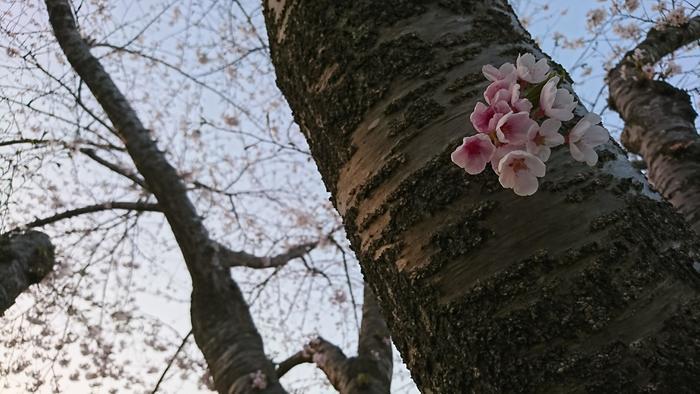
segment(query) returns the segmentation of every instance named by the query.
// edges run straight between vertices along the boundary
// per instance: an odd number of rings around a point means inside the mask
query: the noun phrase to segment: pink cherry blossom
[[[517,74],[515,66],[511,63],[505,63],[498,68],[497,68],[492,65],[488,64],[482,67],[482,72],[488,80],[493,82],[503,80],[508,80],[512,82],[515,82],[517,78]]]
[[[532,53],[527,53],[523,55],[519,55],[516,61],[517,69],[517,74],[519,78],[530,83],[536,84],[541,82],[546,79],[550,69],[547,60],[543,58],[537,61]]]
[[[498,175],[500,174],[498,169],[500,161],[504,156],[513,151],[518,150],[523,150],[526,148],[523,146],[511,145],[507,144],[505,145],[501,145],[497,147],[494,153],[490,163],[492,168],[494,172]]]
[[[544,163],[537,157],[527,152],[521,150],[517,150],[509,153],[502,158],[499,164],[499,181],[504,188],[512,188],[515,193],[520,196],[528,196],[534,194],[538,188],[538,182],[537,178],[545,175],[546,168]]]
[[[502,79],[491,83],[486,89],[484,93],[484,98],[488,104],[492,104],[498,101],[504,100],[505,101],[510,101],[512,95],[511,92],[511,87],[515,82],[506,79]]]
[[[491,82],[483,93],[486,103],[478,102],[470,115],[470,120],[478,134],[463,139],[463,143],[452,152],[451,158],[454,163],[472,175],[481,173],[489,162],[503,187],[513,189],[517,195],[526,196],[535,193],[539,187],[538,178],[543,177],[546,171],[545,161],[549,159],[553,147],[568,142],[573,158],[591,165],[597,163],[597,155],[592,148],[605,142],[609,137],[606,130],[597,124],[601,119],[593,114],[587,115],[574,127],[566,138],[559,131],[563,121],[571,120],[577,104],[572,93],[567,88],[559,88],[560,77],[554,76],[547,81],[551,69],[546,59],[537,60],[533,54],[527,53],[517,57],[516,65],[506,63],[497,68],[492,65],[484,65],[481,72]],[[524,88],[529,93],[541,91],[538,103],[520,95]],[[538,85],[528,88],[529,84]],[[546,118],[539,124],[541,118]]]
[[[528,112],[519,112],[515,113],[511,112],[500,118],[496,126],[496,133],[499,141],[503,143],[514,145],[524,145],[527,139],[527,134],[530,129],[536,122],[531,119]]]
[[[454,163],[465,170],[468,174],[473,175],[479,174],[484,170],[486,165],[491,159],[496,149],[488,136],[484,134],[479,134],[463,139],[463,144],[460,146],[451,154],[451,158]]]
[[[541,109],[546,116],[562,121],[567,121],[573,119],[573,110],[576,106],[573,95],[566,89],[556,87],[559,82],[559,77],[553,77],[545,84],[541,92],[539,102]]]
[[[605,143],[609,140],[609,135],[606,129],[599,125],[601,120],[600,116],[594,113],[588,113],[577,123],[568,135],[569,147],[573,158],[578,161],[584,161],[590,166],[597,164],[598,156],[593,148]]]
[[[528,99],[524,98],[520,98],[520,88],[521,88],[519,84],[513,84],[511,87],[511,91],[510,104],[515,112],[527,112],[529,113],[532,109],[532,103]]]
[[[558,131],[561,126],[561,121],[550,118],[544,121],[541,126],[536,126],[531,128],[528,133],[528,139],[526,143],[527,152],[536,156],[544,162],[547,161],[551,154],[551,147],[552,147],[564,144],[565,140],[563,136]]]
[[[479,132],[484,133],[495,131],[496,125],[499,119],[512,110],[510,106],[506,101],[498,101],[493,104],[488,106],[478,101],[470,117],[470,120],[475,129]]]

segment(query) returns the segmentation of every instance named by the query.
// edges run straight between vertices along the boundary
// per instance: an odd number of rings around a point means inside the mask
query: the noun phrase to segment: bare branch
[[[67,219],[86,214],[110,210],[123,210],[160,212],[161,210],[158,204],[141,202],[123,202],[116,201],[112,202],[109,202],[87,206],[58,213],[51,216],[35,220],[23,226],[25,228],[33,228],[40,227],[62,220]]]
[[[375,385],[382,387],[386,387],[388,393],[391,384],[393,365],[392,350],[389,330],[385,321],[381,313],[380,307],[373,292],[368,283],[364,283],[364,298],[362,312],[362,319],[361,328],[359,333],[358,352],[359,357],[373,361],[373,367],[371,370],[371,374],[376,381]]]
[[[152,392],[152,394],[155,394],[158,390],[166,375],[173,363],[188,341],[192,334],[192,330],[190,330],[182,340],[176,351],[170,359],[166,367],[161,375]]]
[[[313,362],[311,356],[307,353],[303,351],[299,351],[293,355],[278,364],[276,371],[277,373],[277,377],[280,378],[286,374],[290,370],[300,364]]]
[[[241,251],[234,251],[229,249],[218,243],[219,253],[219,257],[223,266],[230,267],[242,266],[250,268],[255,268],[259,269],[266,268],[273,268],[282,266],[294,259],[303,257],[317,246],[319,242],[310,242],[291,247],[285,252],[275,256],[269,257],[262,257]]]
[[[123,168],[100,157],[93,149],[85,148],[81,148],[80,151],[98,163],[111,170],[112,171],[129,179],[136,184],[147,190],[149,190],[144,180],[137,175]]]
[[[0,146],[6,146],[20,144],[29,144],[33,145],[46,144],[50,143],[50,141],[39,139],[16,139],[14,140],[0,141]]]

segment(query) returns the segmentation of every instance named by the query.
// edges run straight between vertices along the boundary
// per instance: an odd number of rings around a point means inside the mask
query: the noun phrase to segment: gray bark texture
[[[688,94],[664,81],[640,78],[638,69],[641,64],[653,64],[682,47],[700,39],[700,17],[694,17],[687,24],[677,27],[667,27],[662,30],[652,29],[644,41],[635,48],[641,52],[641,56],[636,60],[634,51],[630,51],[608,75],[611,107],[626,121],[621,140],[627,149],[642,156],[646,164],[649,180],[688,221],[696,233],[700,234],[700,138],[695,127],[696,113]]]
[[[548,163],[548,172],[535,196],[524,198],[502,188],[490,170],[472,177],[450,162],[450,154],[466,135],[475,133],[467,119],[487,84],[481,73],[482,65],[514,62],[519,52],[545,56],[517,20],[512,8],[503,0],[400,0],[378,1],[265,0],[265,14],[276,78],[308,143],[359,260],[388,323],[393,338],[422,393],[581,392],[696,392],[700,384],[700,277],[691,266],[698,258],[698,244],[685,222],[647,186],[646,180],[627,161],[625,152],[612,141],[598,149],[600,162],[594,167],[573,161],[566,147],[555,149]],[[576,119],[564,125],[569,129],[586,110],[578,107]]]
[[[35,231],[0,235],[0,315],[11,306],[16,298],[31,285],[40,282],[52,269],[55,262],[54,257],[54,249],[49,238],[46,234]]]

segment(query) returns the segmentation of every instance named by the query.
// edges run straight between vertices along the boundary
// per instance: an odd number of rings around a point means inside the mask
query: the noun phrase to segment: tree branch
[[[145,211],[156,212],[161,212],[159,205],[154,203],[136,202],[124,202],[115,201],[91,205],[61,212],[51,216],[35,220],[23,226],[25,228],[32,228],[41,227],[58,221],[75,217],[80,215],[110,210],[129,210],[147,212]]]
[[[700,17],[696,16],[683,26],[675,27],[668,26],[662,30],[652,29],[644,40],[636,48],[625,55],[616,67],[609,72],[607,80],[609,87],[611,107],[617,111],[626,123],[621,138],[623,145],[630,151],[643,157],[648,170],[647,174],[650,181],[685,218],[696,232],[700,232],[700,138],[695,127],[696,114],[688,93],[663,81],[649,80],[640,72],[643,65],[652,65],[682,47],[700,39]]]
[[[343,392],[347,384],[349,376],[346,372],[346,363],[348,359],[339,347],[326,340],[321,337],[317,337],[304,346],[303,355],[308,358],[317,365],[318,368],[322,370],[327,377],[329,381],[338,391]]]
[[[39,139],[26,139],[22,139],[8,140],[4,141],[0,141],[0,147],[2,146],[6,146],[18,144],[29,144],[33,145],[46,144],[50,143],[50,141]]]
[[[152,394],[158,393],[157,392],[167,373],[171,367],[178,355],[182,350],[192,334],[192,330],[190,330],[182,340],[176,351],[170,359],[166,367],[160,377],[153,390],[152,389]]]
[[[48,236],[42,233],[34,231],[28,231],[24,233],[11,233],[0,235],[0,315],[13,304],[16,297],[24,291],[32,284],[37,283],[52,270],[54,263],[54,249]]]
[[[123,168],[100,157],[93,149],[87,148],[81,148],[79,152],[83,153],[98,163],[116,173],[129,179],[136,184],[147,190],[149,190],[144,180],[137,175]]]
[[[305,345],[304,349],[278,364],[276,376],[281,377],[294,367],[301,364],[313,362],[322,370],[332,385],[341,393],[390,393],[393,363],[391,345],[388,328],[381,314],[375,298],[369,286],[365,284],[362,324],[359,334],[358,356],[347,358],[341,349],[321,337],[316,338]]]
[[[276,371],[278,379],[286,374],[290,370],[300,364],[312,362],[312,358],[307,352],[303,351],[299,351],[293,355],[278,364]]]
[[[221,264],[226,267],[232,267],[241,266],[260,269],[265,268],[274,268],[284,265],[294,259],[302,257],[315,248],[319,242],[311,242],[292,247],[285,252],[275,256],[269,257],[261,257],[241,251],[234,251],[229,249],[218,243],[216,243],[219,248],[219,256]]]
[[[660,30],[653,28],[648,32],[647,37],[632,50],[626,53],[618,65],[610,72],[621,71],[619,70],[624,64],[634,68],[636,58],[637,62],[644,64],[656,64],[664,57],[674,52],[682,47],[690,44],[700,39],[700,16],[694,16],[685,24],[677,27],[667,26]]]
[[[389,329],[381,313],[379,305],[369,284],[365,283],[364,288],[364,296],[361,328],[359,333],[358,356],[368,360],[372,360],[374,364],[374,368],[368,369],[368,373],[374,380],[373,385],[380,387],[385,387],[388,393],[391,384],[393,364],[392,351]]]
[[[193,335],[206,360],[213,377],[217,391],[228,394],[249,393],[262,375],[266,386],[259,393],[280,393],[285,392],[277,381],[274,366],[265,354],[261,337],[254,323],[248,306],[238,286],[231,277],[227,268],[220,265],[218,249],[210,238],[201,218],[188,196],[184,182],[153,139],[150,131],[146,129],[134,109],[95,56],[90,51],[90,47],[81,35],[68,0],[45,0],[50,22],[59,45],[73,69],[83,80],[106,114],[123,142],[139,173],[156,199],[169,224],[181,251],[192,280],[193,289],[192,293],[191,314]]]

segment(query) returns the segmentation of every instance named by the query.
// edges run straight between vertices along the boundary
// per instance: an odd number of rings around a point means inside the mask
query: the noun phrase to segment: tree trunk
[[[519,52],[543,56],[504,0],[376,1],[265,0],[265,13],[273,60],[280,86],[308,143],[368,281],[384,311],[393,337],[419,388],[425,393],[510,392],[609,392],[658,391],[690,392],[700,387],[699,275],[692,268],[698,248],[684,221],[648,187],[645,180],[627,161],[624,153],[613,141],[599,149],[600,163],[592,168],[572,160],[566,148],[555,149],[548,163],[549,171],[536,195],[524,199],[501,187],[492,172],[470,177],[450,161],[450,154],[465,135],[474,133],[467,117],[487,84],[480,71],[483,65],[513,62]]]
[[[5,234],[0,236],[0,315],[13,304],[15,299],[31,285],[39,282],[51,271],[55,262],[54,257],[54,250],[49,238],[46,234],[34,231],[28,231],[20,234]]]
[[[668,27],[660,31],[654,28],[637,48],[641,53],[635,61],[635,51],[630,51],[608,75],[611,108],[617,110],[625,122],[622,141],[627,149],[642,156],[648,169],[648,177],[670,203],[674,205],[696,232],[700,235],[700,138],[695,127],[696,115],[689,94],[663,81],[642,79],[638,67],[642,64],[655,64],[665,56],[684,46],[700,39],[700,17],[695,17],[681,27]]]

